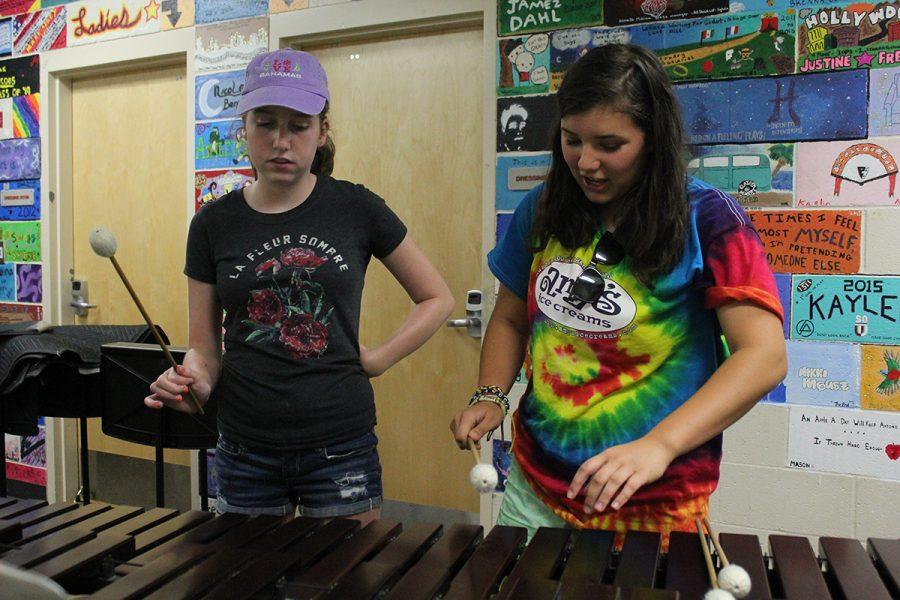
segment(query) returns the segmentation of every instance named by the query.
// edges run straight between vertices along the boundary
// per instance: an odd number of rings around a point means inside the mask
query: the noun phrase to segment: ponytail
[[[313,162],[311,166],[311,174],[330,176],[333,172],[336,147],[329,132],[326,136],[326,140],[323,146],[317,148]],[[327,100],[319,116],[320,120],[320,126],[324,127],[325,121],[329,107]]]
[[[336,152],[336,148],[330,134],[326,138],[325,144],[317,149],[315,155],[311,168],[312,174],[329,176],[332,174],[334,166],[334,159]]]

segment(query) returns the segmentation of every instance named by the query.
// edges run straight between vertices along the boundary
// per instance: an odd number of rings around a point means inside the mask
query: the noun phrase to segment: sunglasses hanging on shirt
[[[606,280],[597,267],[598,265],[611,266],[618,264],[624,257],[624,249],[616,239],[612,232],[607,231],[600,238],[595,246],[591,260],[574,282],[570,290],[570,297],[593,305],[602,295],[606,288]]]

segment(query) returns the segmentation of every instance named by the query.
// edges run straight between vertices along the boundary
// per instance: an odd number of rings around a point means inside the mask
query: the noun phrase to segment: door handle
[[[83,301],[73,301],[69,303],[70,307],[85,309],[95,308],[96,306],[95,304],[91,304]]]
[[[467,292],[466,313],[466,318],[452,319],[446,321],[446,326],[452,328],[465,328],[470,336],[474,338],[481,338],[482,319],[481,318],[482,311],[480,290],[470,290]]]
[[[87,316],[89,309],[97,307],[96,305],[84,301],[82,297],[78,297],[69,302],[69,306],[73,308],[76,316],[82,317]]]
[[[476,327],[481,327],[481,319],[477,317],[466,317],[468,318],[455,319],[451,319],[446,322],[446,327],[457,328],[466,328],[471,326]]]

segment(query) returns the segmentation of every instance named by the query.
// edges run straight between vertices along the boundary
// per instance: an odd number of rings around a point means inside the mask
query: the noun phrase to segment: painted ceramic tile
[[[7,462],[6,469],[7,479],[12,480],[19,481],[42,487],[46,487],[46,469],[27,466],[16,462]]]
[[[6,57],[12,55],[13,45],[13,18],[0,19],[0,58]]]
[[[540,33],[529,36],[513,38],[505,38],[498,40],[497,72],[497,91],[499,95],[517,95],[548,92],[550,88],[549,68],[550,64],[550,34]]]
[[[46,447],[45,428],[41,425],[37,435],[31,436],[23,436],[21,444],[21,460],[22,464],[30,467],[36,467],[42,469],[46,469]]]
[[[31,94],[26,96],[20,96],[12,98],[12,119],[13,137],[20,138],[39,137],[39,118],[40,94]]]
[[[39,422],[36,435],[23,436],[6,434],[4,438],[5,454],[8,460],[6,464],[6,474],[8,479],[24,482],[32,485],[46,487],[46,438],[44,424]]]
[[[867,117],[868,83],[866,70],[744,79],[676,85],[676,89],[684,114],[689,143],[695,144],[768,142],[831,139],[859,139],[867,136]]]
[[[550,151],[551,130],[558,120],[555,96],[548,95],[499,98],[497,108],[497,152],[520,151]]]
[[[6,460],[14,462],[20,462],[21,454],[21,436],[6,434],[4,438],[4,453]]]
[[[781,382],[772,390],[763,396],[760,400],[760,402],[775,403],[782,404],[786,403],[786,389],[784,383]]]
[[[551,2],[534,2],[530,0],[498,0],[497,12],[498,16],[498,35],[507,36],[512,34],[562,29],[588,25],[601,25],[603,20],[600,0],[555,0]]]
[[[40,303],[42,300],[42,268],[40,264],[19,264],[15,266],[17,271],[16,298],[18,302],[25,302]]]
[[[43,310],[41,306],[37,305],[16,304],[0,303],[0,323],[12,323],[30,321],[39,321],[43,319]],[[0,296],[2,296],[2,277],[0,277]]]
[[[305,9],[309,7],[309,3],[308,0],[269,0],[268,13],[276,13],[292,11]]]
[[[791,275],[779,273],[775,273],[774,275],[779,298],[784,314],[784,320],[782,326],[785,339],[790,338],[790,317],[792,305],[791,298]]]
[[[85,0],[74,2],[67,6],[68,20],[67,42],[70,47],[126,37],[154,33],[160,31],[160,3],[156,0]]]
[[[860,376],[860,346],[855,344],[815,342],[788,340],[787,344],[788,358],[788,372],[785,382],[787,403],[792,404],[853,408],[859,407]]]
[[[266,15],[268,8],[268,0],[195,0],[195,24],[206,24],[215,22],[255,17]]]
[[[9,16],[23,13],[32,12],[39,10],[41,6],[41,0],[3,0],[0,4],[0,16]]]
[[[227,71],[245,68],[254,56],[268,51],[268,20],[264,18],[256,18],[208,26],[196,26],[196,42],[195,67],[197,72]]]
[[[628,43],[631,38],[630,28],[581,28],[550,32],[551,39],[550,50],[551,90],[556,91],[561,83],[564,75],[567,70],[575,61],[592,48],[612,43]]]
[[[498,156],[495,181],[495,209],[500,210],[515,210],[526,194],[545,179],[551,161],[549,153],[535,155],[521,156]]]
[[[630,28],[632,42],[650,47],[658,56],[674,82],[704,79],[790,74],[794,72],[795,22],[793,13],[779,12],[729,14],[700,19],[654,24]]]
[[[778,10],[791,8],[798,0],[731,0],[729,10],[730,13],[751,12],[756,12],[770,10]]]
[[[708,183],[729,194],[745,207],[761,207],[792,206],[794,183],[794,144],[788,143],[769,144],[693,146],[694,157],[689,161],[687,169],[689,174]]]
[[[39,77],[40,72],[39,65],[39,54],[0,61],[0,99],[11,98],[40,92]]]
[[[56,7],[40,11],[16,16],[14,24],[14,51],[16,55],[28,54],[67,47],[67,19],[65,7]]]
[[[40,179],[18,181],[0,182],[0,221],[39,221],[41,216],[40,205]]]
[[[729,8],[729,0],[684,0],[680,2],[673,2],[669,0],[603,0],[605,23],[610,26],[635,24],[650,21],[708,16],[728,12]]]
[[[199,123],[195,125],[195,166],[197,170],[242,167],[250,167],[245,131],[241,119],[217,121],[206,123]]]
[[[0,301],[7,302],[16,302],[16,293],[15,289],[16,279],[15,264],[8,262],[0,264]]]
[[[835,0],[731,0],[730,5],[730,12],[756,12],[768,10],[797,9],[805,7],[826,7],[835,4]]]
[[[40,177],[40,138],[27,138],[25,139],[13,139],[0,141],[0,181],[8,181],[26,179],[35,179]]]
[[[511,463],[511,441],[495,439],[492,442],[492,463],[498,474],[498,483],[495,492],[501,492],[505,491],[505,484],[508,477]]]
[[[0,99],[0,139],[39,137],[39,111],[40,97],[38,93],[26,95],[18,95]],[[21,89],[15,88],[13,92],[18,93]]]
[[[900,412],[900,346],[863,345],[862,350],[861,389],[860,401],[863,409]]]
[[[867,3],[857,2],[852,3],[844,2],[825,8],[802,8],[798,10],[797,38],[798,72],[809,72],[864,68],[876,68],[900,64],[900,23],[897,5],[892,2]]]
[[[878,276],[834,276],[794,275],[792,293],[791,338],[829,341],[842,341],[866,344],[900,345],[900,277]]]
[[[69,4],[77,0],[41,0],[41,8],[47,8],[55,6],[60,6],[64,5]]]
[[[900,155],[900,141],[892,139],[873,139],[843,142],[822,142],[798,144],[796,198],[798,206],[900,206],[900,198],[896,189],[897,159]]]
[[[0,224],[5,258],[6,262],[41,262],[41,229],[40,222],[5,222]]]
[[[11,98],[0,99],[0,140],[14,138],[13,127],[13,104]]]
[[[881,413],[847,409],[812,407],[792,407],[790,411],[787,467],[810,471],[822,471],[871,477],[881,479],[900,480],[900,440],[897,435],[900,428],[900,414],[887,412]]]
[[[195,120],[206,120],[219,119],[238,116],[236,112],[237,105],[244,87],[245,71],[233,71],[200,76],[195,79]]]
[[[870,84],[869,115],[869,137],[900,135],[900,67],[885,69],[873,70],[869,72]]]
[[[217,199],[235,189],[240,188],[254,180],[252,169],[235,169],[226,170],[202,171],[195,172],[195,211],[200,209],[202,205]]]
[[[861,211],[777,210],[755,210],[747,212],[764,244],[768,262],[773,271],[783,273],[858,273],[860,262],[860,238],[862,215]]]
[[[173,29],[193,26],[195,17],[194,10],[194,0],[160,0],[160,30],[169,30]]]
[[[672,19],[685,19],[695,17],[706,17],[728,12],[728,0],[684,0],[680,2],[673,2],[669,0],[603,0],[603,15],[607,25],[613,26],[620,25],[627,25]]]

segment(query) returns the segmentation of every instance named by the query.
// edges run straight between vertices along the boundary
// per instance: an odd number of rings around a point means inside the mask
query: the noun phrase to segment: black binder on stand
[[[189,414],[167,408],[151,409],[144,404],[144,398],[150,393],[149,385],[170,366],[159,346],[154,344],[116,342],[102,346],[100,371],[104,402],[102,429],[105,434],[115,438],[156,447],[156,502],[159,507],[164,506],[163,453],[164,448],[198,450],[201,503],[203,510],[208,510],[206,449],[215,448],[218,437],[215,404],[207,403],[204,407],[205,415]],[[169,351],[180,365],[184,357],[185,349],[172,347]]]

